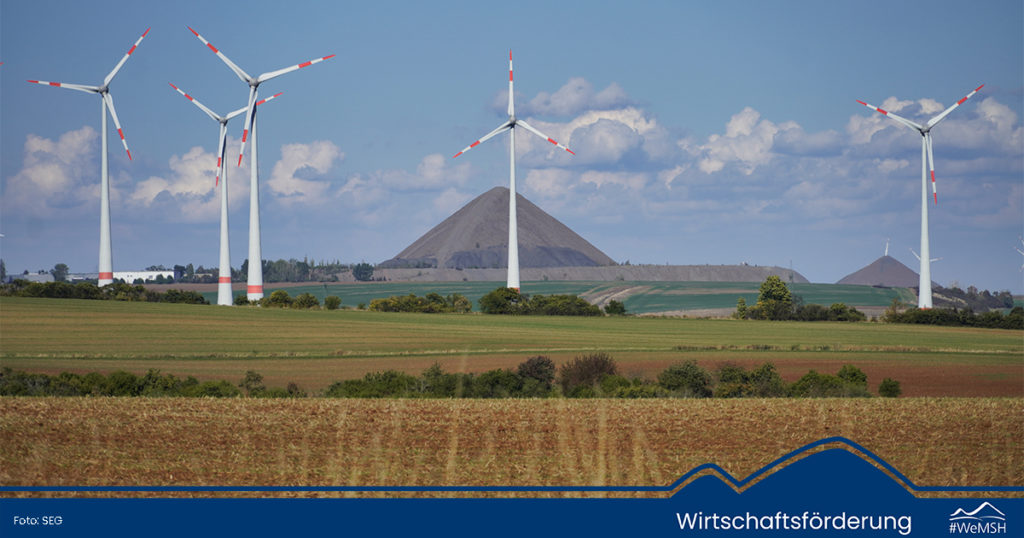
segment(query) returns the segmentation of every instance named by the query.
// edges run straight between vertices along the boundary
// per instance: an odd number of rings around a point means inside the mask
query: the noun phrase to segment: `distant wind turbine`
[[[920,255],[915,251],[911,248],[910,250],[914,257],[920,261],[922,259]],[[942,257],[937,257],[939,258],[932,258],[928,261],[933,262],[939,261],[943,259]]]
[[[1024,255],[1024,250],[1022,250],[1019,248],[1015,248],[1020,254]],[[1024,237],[1021,238],[1022,246],[1024,246]],[[1022,264],[1021,269],[1021,271],[1024,271],[1024,264]]]
[[[985,85],[983,84],[973,91],[922,125],[875,106],[859,100],[857,102],[886,116],[906,127],[918,131],[922,137],[922,193],[920,263],[918,308],[927,309],[932,308],[932,302],[929,249],[927,192],[928,174],[930,169],[933,195],[937,205],[937,196],[932,149],[932,140],[930,131],[951,112],[979,91]]]
[[[113,283],[110,217],[107,137],[107,112],[108,108],[130,161],[132,158],[116,113],[112,96],[109,91],[109,84],[148,33],[148,28],[104,79],[101,86],[93,86],[34,80],[27,80],[31,83],[71,89],[100,95],[102,104],[101,113],[101,202],[100,235],[98,273],[98,285],[102,287]]]
[[[231,274],[229,240],[228,233],[228,197],[226,171],[226,163],[223,157],[226,148],[227,128],[228,121],[246,112],[247,107],[240,108],[224,116],[218,115],[172,83],[169,83],[172,88],[185,97],[220,125],[218,144],[217,171],[215,186],[219,185],[221,189],[220,248],[220,263],[218,283],[218,295],[217,304],[229,306],[233,304],[233,299],[231,285]],[[255,104],[258,106],[283,94],[279,93],[259,101]],[[218,180],[225,179],[223,183]]]
[[[251,76],[235,64],[191,27],[187,28],[226,64],[239,78],[249,86],[249,95],[239,157],[238,166],[241,165],[247,139],[251,134],[252,143],[251,161],[249,246],[247,296],[249,300],[257,300],[263,298],[263,285],[259,199],[256,124],[256,114],[257,92],[260,84],[284,74],[333,58],[334,54],[262,74],[256,77]]]
[[[509,59],[508,120],[488,134],[468,146],[453,156],[454,159],[485,141],[507,130],[510,135],[510,182],[509,193],[508,254],[507,287],[518,290],[520,286],[517,228],[515,160],[515,128],[520,126],[540,137],[574,155],[573,151],[532,127],[526,122],[515,117],[514,102],[512,56],[510,50]]]

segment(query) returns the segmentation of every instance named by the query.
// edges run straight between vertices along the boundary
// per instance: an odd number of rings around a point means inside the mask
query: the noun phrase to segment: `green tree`
[[[885,378],[881,383],[878,390],[879,395],[883,397],[897,397],[902,393],[899,381],[889,378]]]
[[[320,304],[318,299],[310,293],[301,293],[294,298],[291,305],[292,308],[303,309],[319,308]]]
[[[760,319],[777,320],[789,320],[793,313],[793,300],[789,289],[779,276],[772,275],[765,280],[760,287],[758,300],[753,309],[756,313],[756,317]]]
[[[253,397],[257,396],[267,390],[263,382],[263,376],[260,374],[253,370],[248,370],[238,386],[243,390],[244,390],[247,396]]]
[[[523,313],[523,307],[527,299],[516,289],[506,287],[502,287],[485,294],[479,301],[481,312],[488,314],[518,314]]]
[[[341,298],[333,295],[327,295],[324,300],[324,308],[328,310],[335,310],[340,308],[341,302]]]
[[[50,272],[53,276],[55,281],[60,282],[65,282],[67,278],[69,272],[69,268],[66,264],[62,263],[57,263],[54,267]]]
[[[615,300],[610,300],[604,308],[605,313],[609,315],[626,315],[626,308],[622,302]]]
[[[739,297],[737,301],[736,311],[734,313],[732,317],[736,319],[745,319],[748,314],[748,308],[745,300],[743,297]]]
[[[372,280],[374,271],[373,265],[363,262],[352,267],[352,273],[354,278],[358,281],[368,281]]]
[[[673,365],[658,375],[658,384],[667,390],[682,396],[705,398],[712,396],[711,381],[711,375],[705,370],[699,367],[694,359]]]

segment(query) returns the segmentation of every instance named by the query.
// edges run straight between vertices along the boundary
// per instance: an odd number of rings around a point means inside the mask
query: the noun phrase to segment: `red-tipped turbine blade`
[[[882,114],[909,128],[922,132],[924,127],[912,121],[889,111],[884,110],[880,108],[860,100],[856,100],[857,102]]]
[[[252,78],[243,70],[235,64],[202,36],[197,31],[190,27],[187,28],[203,43],[213,52],[244,82],[249,83]]]
[[[255,103],[257,94],[257,86],[250,86],[250,91],[246,114],[245,122],[243,126],[243,132],[239,157],[238,166],[240,167],[243,159],[245,146],[252,123],[254,114]]]
[[[332,54],[327,56],[311,60],[298,64],[274,71],[261,74],[256,80],[261,83],[289,72],[297,70],[335,57],[336,55]]]
[[[100,89],[99,87],[93,86],[74,84],[55,82],[35,80],[27,80],[27,82],[46,86],[59,87],[81,91],[88,93],[99,93]]]
[[[112,96],[108,93],[104,93],[102,97],[106,100],[108,109],[115,125],[119,136],[128,156],[129,160],[133,160],[116,113]]]
[[[468,146],[453,156],[454,159],[471,149],[494,136],[502,132],[511,128],[510,122],[506,122],[486,135]]]
[[[172,83],[169,83],[169,85],[204,112],[209,116],[216,121],[220,121],[220,117],[215,113],[207,107],[190,95],[182,90]]]
[[[934,163],[932,147],[932,140],[929,132],[925,137],[927,150],[928,164],[930,172],[932,188],[933,192],[934,202],[937,206],[937,188],[935,176]]]
[[[558,142],[537,130],[524,121],[523,120],[519,120],[516,125],[521,125],[533,133],[540,137],[574,155],[576,154],[566,146]]]
[[[961,105],[978,92],[985,85],[983,84],[949,107],[941,113],[928,121],[927,125],[929,128],[935,126],[947,116],[953,110]]]
[[[149,32],[150,28],[147,28],[146,30],[127,52],[118,63],[106,77],[104,80],[104,85],[108,85],[113,78],[136,49]]]

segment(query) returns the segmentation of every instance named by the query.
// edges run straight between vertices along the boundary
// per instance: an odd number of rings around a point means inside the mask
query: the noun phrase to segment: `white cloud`
[[[289,144],[282,146],[282,158],[274,165],[270,180],[266,183],[278,199],[289,204],[297,203],[315,205],[326,201],[326,195],[331,186],[329,181],[302,178],[301,175],[312,174],[321,176],[327,173],[337,160],[343,159],[344,155],[336,145],[329,141],[317,141],[309,144]]]
[[[581,77],[570,78],[561,88],[553,93],[540,92],[516,113],[528,115],[532,114],[557,116],[564,117],[576,115],[589,110],[601,110],[619,108],[629,105],[631,101],[625,91],[618,84],[613,83],[599,92],[595,93],[592,83]],[[507,92],[502,103],[507,103]]]
[[[3,195],[5,211],[40,216],[51,216],[56,211],[66,211],[72,208],[97,206],[99,201],[99,168],[96,156],[99,152],[99,136],[93,128],[86,126],[80,129],[64,133],[55,141],[32,134],[26,137],[22,170],[7,180]],[[113,188],[111,196],[116,196]]]
[[[760,113],[750,107],[746,107],[740,112],[732,116],[726,127],[725,135],[712,134],[701,148],[703,155],[698,165],[701,170],[710,174],[723,170],[727,164],[734,163],[743,174],[750,175],[760,165],[766,164],[773,158],[772,147],[775,135],[779,132],[779,128],[772,122],[760,119]]]
[[[587,171],[582,174],[580,178],[581,183],[594,185],[599,189],[606,186],[613,185],[629,190],[638,191],[642,189],[648,182],[647,175],[642,173],[620,172]]]

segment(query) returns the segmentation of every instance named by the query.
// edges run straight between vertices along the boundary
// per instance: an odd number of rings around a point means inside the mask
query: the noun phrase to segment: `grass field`
[[[0,303],[0,365],[28,371],[52,373],[127,370],[142,374],[152,367],[176,375],[238,382],[248,369],[260,372],[271,387],[294,382],[307,391],[318,391],[334,381],[359,377],[369,372],[393,369],[418,374],[437,361],[449,372],[480,372],[497,368],[511,368],[533,355],[545,354],[560,364],[583,352],[602,351],[612,354],[625,374],[652,378],[675,361],[694,359],[708,369],[728,361],[751,367],[771,360],[788,382],[813,369],[831,374],[849,362],[866,372],[872,391],[885,376],[899,380],[906,396],[1024,396],[1024,342],[1019,331],[859,323],[814,323],[652,318],[587,318],[375,313],[358,311],[307,311],[72,300],[1,298]]]
[[[614,295],[626,291],[625,297],[617,299],[623,302],[629,312],[637,314],[649,313],[734,308],[739,297],[743,297],[748,304],[754,304],[757,298],[760,282],[622,282],[533,281],[522,283],[523,293],[544,295],[563,294],[580,295],[592,300]],[[302,293],[310,293],[322,301],[328,295],[339,296],[345,306],[354,307],[360,304],[369,304],[373,299],[398,295],[437,293],[444,295],[459,293],[469,298],[477,309],[479,297],[505,284],[501,282],[385,282],[381,283],[332,283],[279,287],[274,284],[266,284],[267,295],[276,289],[285,289],[292,296]],[[913,295],[903,288],[876,288],[869,286],[822,284],[789,284],[791,291],[808,303],[828,305],[838,302],[864,307],[887,307],[895,298],[913,302]],[[216,291],[204,291],[203,295],[212,303],[216,303]]]
[[[790,451],[827,436],[849,437],[896,467],[916,485],[967,486],[1024,485],[1024,404],[1020,398],[820,400],[468,400],[292,400],[137,398],[14,398],[0,398],[0,484],[74,486],[270,485],[329,486],[666,486],[696,466],[713,461],[740,480]]]

